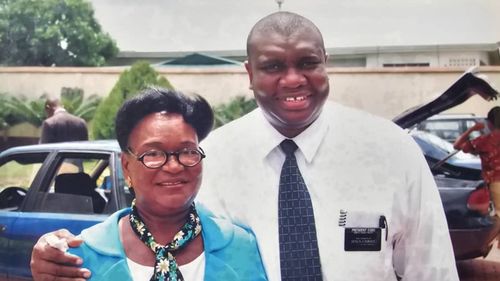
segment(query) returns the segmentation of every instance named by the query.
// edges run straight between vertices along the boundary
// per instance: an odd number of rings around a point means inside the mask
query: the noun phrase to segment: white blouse
[[[190,281],[201,281],[204,279],[205,263],[205,257],[204,252],[191,262],[190,263],[179,266],[179,270],[180,270],[185,280]],[[154,267],[150,266],[145,266],[137,263],[128,258],[127,257],[127,262],[133,281],[149,281],[154,272]]]

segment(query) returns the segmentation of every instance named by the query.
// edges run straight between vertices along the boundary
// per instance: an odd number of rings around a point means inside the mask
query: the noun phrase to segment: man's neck
[[[64,108],[60,107],[58,109],[57,107],[54,111],[54,114],[56,114],[60,112],[66,112],[66,110]]]
[[[310,125],[302,128],[283,128],[275,127],[276,130],[284,136],[288,138],[293,138],[297,136],[307,129]]]

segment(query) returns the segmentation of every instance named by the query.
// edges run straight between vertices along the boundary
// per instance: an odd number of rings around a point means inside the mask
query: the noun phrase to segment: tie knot
[[[282,150],[286,155],[287,156],[293,155],[295,151],[296,151],[298,147],[294,141],[289,139],[285,139],[280,143],[280,147]]]

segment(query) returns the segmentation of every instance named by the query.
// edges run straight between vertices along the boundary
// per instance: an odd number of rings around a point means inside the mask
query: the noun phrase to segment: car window
[[[437,160],[440,160],[446,157],[450,154],[455,152],[453,145],[449,142],[433,134],[414,131],[412,135],[419,145],[423,151],[425,155],[432,157]],[[473,159],[477,159],[478,157],[472,154],[466,153],[460,151],[449,159],[466,160]]]
[[[41,212],[71,213],[80,214],[98,214],[105,213],[106,206],[110,200],[110,196],[112,192],[112,186],[109,184],[106,188],[105,178],[110,176],[109,159],[111,155],[105,154],[73,154],[66,156],[60,154],[58,163],[48,185],[38,191],[34,211]]]
[[[436,135],[443,139],[448,140],[446,141],[451,141],[457,138],[460,134],[460,120],[431,120],[433,121],[428,121],[423,124],[422,129],[426,131]]]
[[[449,120],[451,121],[429,121],[425,123],[424,128],[427,130],[459,130],[459,122]]]
[[[466,130],[472,127],[476,124],[476,120],[465,120],[465,130]]]
[[[8,157],[0,163],[0,209],[17,210],[21,205],[28,190],[32,184],[35,177],[39,171],[48,154],[46,153],[36,153],[32,154],[22,154],[12,155]]]
[[[465,123],[465,127],[464,132],[468,129],[472,127],[478,122],[485,122],[485,120],[477,119],[479,120],[466,120]],[[473,139],[480,136],[482,134],[488,133],[487,129],[486,128],[481,131],[474,131],[469,135],[469,139]]]

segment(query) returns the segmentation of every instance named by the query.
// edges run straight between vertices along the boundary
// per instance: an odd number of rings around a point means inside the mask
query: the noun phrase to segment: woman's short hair
[[[488,112],[487,116],[487,120],[491,122],[495,128],[500,129],[500,106],[495,106]]]
[[[126,101],[119,110],[116,117],[115,126],[116,136],[122,151],[127,151],[128,147],[128,139],[132,131],[141,120],[148,115],[158,112],[174,113],[182,115],[185,122],[191,126],[196,132],[199,141],[203,140],[209,133],[213,127],[214,119],[212,108],[205,99],[198,95],[186,95],[177,91],[159,88],[150,88],[141,92],[136,96]]]

